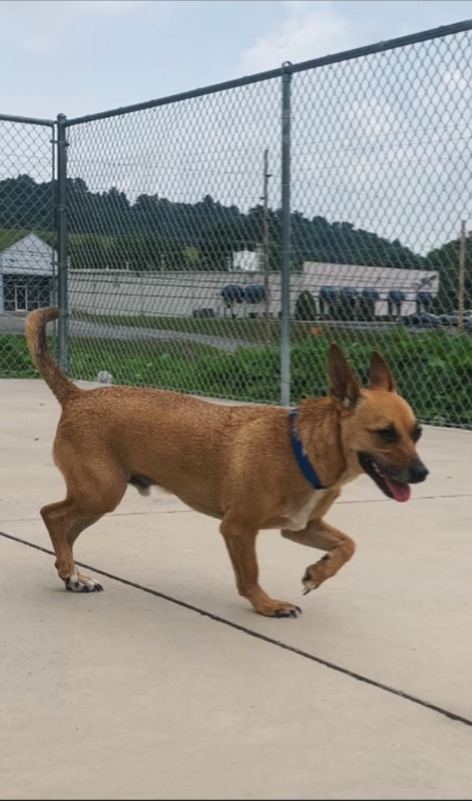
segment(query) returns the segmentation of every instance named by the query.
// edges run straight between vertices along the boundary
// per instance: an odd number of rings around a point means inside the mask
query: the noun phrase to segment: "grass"
[[[113,326],[137,327],[199,334],[230,338],[253,344],[267,344],[276,345],[280,342],[281,330],[280,320],[271,317],[268,321],[262,318],[192,318],[185,316],[179,317],[175,316],[169,317],[140,315],[136,316],[91,314],[83,312],[75,312],[73,318]],[[302,324],[299,330],[297,323],[297,338],[305,338],[308,324]]]
[[[208,396],[263,403],[278,403],[280,395],[280,359],[278,347],[253,348],[241,347],[232,353],[224,352],[212,347],[184,340],[156,341],[140,341],[75,338],[70,343],[70,374],[76,378],[95,381],[100,370],[107,370],[113,375],[114,383],[159,387]],[[385,332],[337,330],[335,338],[342,348],[361,382],[367,384],[369,354],[374,347],[384,354],[398,383],[398,389],[412,405],[419,418],[425,422],[472,428],[472,338],[443,331],[410,334],[400,327]],[[293,404],[307,396],[325,394],[328,336],[311,337],[306,336],[293,344],[291,350],[291,383]],[[0,335],[0,377],[34,377],[36,373],[31,363],[24,338],[17,335]]]

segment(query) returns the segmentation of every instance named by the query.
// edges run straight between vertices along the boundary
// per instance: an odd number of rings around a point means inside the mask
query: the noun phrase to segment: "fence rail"
[[[472,246],[466,230],[471,211],[472,89],[472,20],[297,64],[165,98],[72,119],[59,114],[56,121],[0,116],[0,375],[34,375],[21,334],[25,309],[57,301],[62,310],[58,333],[59,362],[73,377],[171,388],[204,395],[287,405],[305,396],[324,393],[327,344],[336,338],[364,380],[369,350],[379,347],[391,364],[401,390],[424,421],[472,428]]]

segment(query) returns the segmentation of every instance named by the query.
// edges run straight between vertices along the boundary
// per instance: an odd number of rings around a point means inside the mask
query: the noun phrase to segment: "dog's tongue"
[[[409,485],[401,482],[396,481],[390,478],[385,477],[386,483],[395,500],[399,502],[405,502],[409,500],[411,492]]]

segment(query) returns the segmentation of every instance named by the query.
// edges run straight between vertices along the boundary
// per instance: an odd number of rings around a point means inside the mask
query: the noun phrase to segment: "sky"
[[[285,60],[300,61],[458,21],[472,18],[472,0],[340,0],[336,2],[284,0],[0,0],[0,71],[4,78],[0,84],[0,109],[2,113],[53,118],[61,111],[71,117],[156,98],[279,66]]]
[[[472,18],[472,0],[177,0],[0,0],[0,113],[48,118],[64,112],[69,118],[170,95],[280,66],[285,61],[297,62]],[[293,79],[293,201],[303,213],[347,221],[426,251],[453,235],[461,215],[472,214],[468,185],[469,120],[472,101],[468,68],[472,38],[471,33],[454,47],[419,48],[414,57],[394,50],[384,61],[354,62]],[[133,198],[144,192],[191,202],[208,194],[225,203],[247,208],[260,201],[260,166],[264,147],[270,148],[272,206],[280,200],[280,83],[274,83],[165,108],[125,120],[118,118],[91,127],[71,130],[70,174],[83,177],[91,189],[103,191],[113,184]],[[10,160],[9,175],[22,169],[39,178],[49,159],[23,130],[17,141],[0,139],[0,167]],[[28,152],[26,160],[18,168],[18,152]]]

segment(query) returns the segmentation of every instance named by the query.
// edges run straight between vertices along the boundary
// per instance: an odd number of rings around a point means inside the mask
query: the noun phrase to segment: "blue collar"
[[[297,435],[296,426],[297,409],[292,409],[289,413],[291,442],[294,455],[300,469],[307,481],[316,489],[323,489],[323,486],[306,455],[304,454],[302,445]]]

